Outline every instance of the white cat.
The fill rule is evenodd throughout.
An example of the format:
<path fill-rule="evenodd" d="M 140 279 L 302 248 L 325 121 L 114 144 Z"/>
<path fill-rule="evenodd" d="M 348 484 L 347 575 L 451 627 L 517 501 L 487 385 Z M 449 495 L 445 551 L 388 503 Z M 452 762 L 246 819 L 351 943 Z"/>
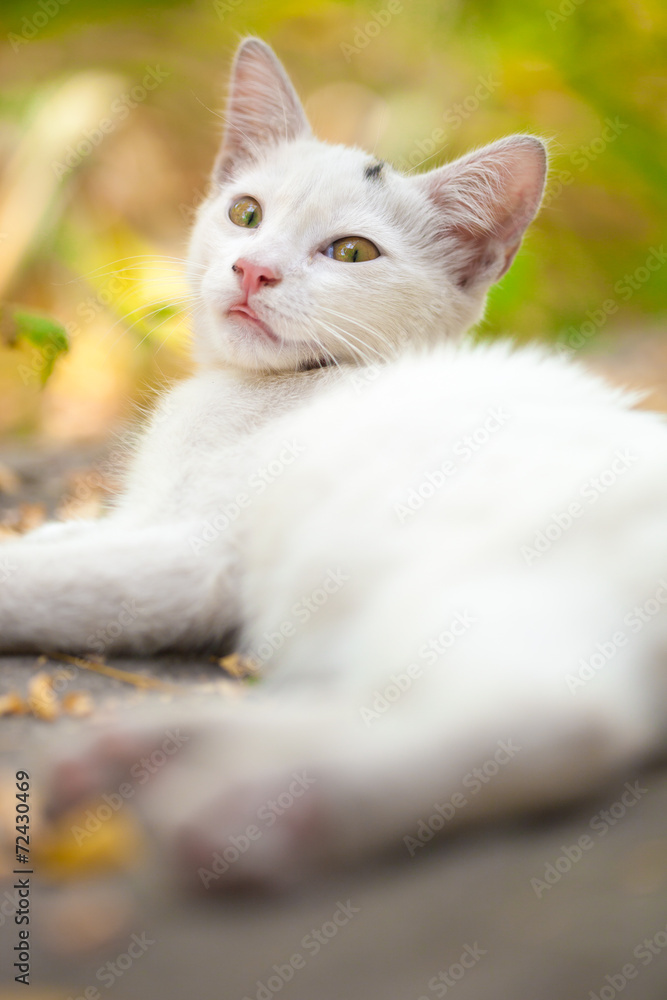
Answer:
<path fill-rule="evenodd" d="M 201 884 L 290 881 L 312 869 L 403 842 L 413 854 L 428 829 L 510 811 L 552 804 L 581 794 L 661 749 L 667 732 L 667 622 L 667 431 L 663 417 L 631 409 L 636 400 L 543 348 L 458 342 L 482 314 L 487 288 L 505 273 L 540 202 L 545 176 L 544 146 L 532 136 L 513 136 L 422 176 L 404 176 L 359 150 L 330 146 L 313 138 L 294 90 L 269 47 L 252 38 L 241 45 L 234 67 L 225 139 L 192 237 L 190 280 L 196 295 L 197 374 L 164 396 L 132 462 L 125 491 L 110 514 L 97 522 L 50 526 L 2 549 L 10 571 L 0 591 L 0 649 L 152 653 L 158 649 L 219 647 L 225 635 L 238 630 L 242 649 L 261 663 L 266 678 L 251 698 L 229 704 L 154 706 L 71 752 L 54 774 L 54 797 L 61 804 L 121 782 L 127 769 L 177 726 L 185 745 L 140 794 L 154 825 Z"/>

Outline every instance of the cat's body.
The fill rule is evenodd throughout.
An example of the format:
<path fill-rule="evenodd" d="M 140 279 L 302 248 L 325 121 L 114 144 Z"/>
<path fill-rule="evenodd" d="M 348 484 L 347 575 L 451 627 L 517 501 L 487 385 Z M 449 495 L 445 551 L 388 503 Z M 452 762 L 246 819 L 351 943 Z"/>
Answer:
<path fill-rule="evenodd" d="M 187 856 L 210 885 L 216 857 L 298 773 L 304 790 L 218 881 L 281 880 L 321 864 L 415 837 L 438 803 L 450 822 L 569 799 L 659 750 L 667 735 L 667 626 L 659 613 L 667 568 L 667 429 L 661 416 L 633 411 L 631 398 L 542 349 L 442 343 L 480 316 L 486 287 L 506 270 L 540 198 L 545 164 L 537 141 L 519 136 L 424 178 L 402 178 L 356 151 L 328 149 L 308 138 L 293 92 L 267 49 L 252 40 L 240 50 L 230 108 L 233 122 L 217 168 L 218 190 L 204 208 L 194 234 L 191 276 L 202 297 L 198 374 L 165 396 L 132 463 L 125 492 L 104 521 L 49 528 L 3 549 L 12 570 L 0 594 L 0 649 L 55 647 L 108 652 L 217 645 L 233 630 L 267 677 L 254 698 L 232 705 L 172 706 L 125 724 L 119 738 L 89 745 L 60 771 L 56 795 L 64 802 L 111 781 L 175 721 L 191 742 L 147 791 L 152 819 L 167 836 L 184 839 Z M 490 761 L 493 778 L 463 797 L 462 779 Z M 251 109 L 275 132 L 266 160 Z M 353 257 L 334 256 L 346 233 L 353 233 Z"/>

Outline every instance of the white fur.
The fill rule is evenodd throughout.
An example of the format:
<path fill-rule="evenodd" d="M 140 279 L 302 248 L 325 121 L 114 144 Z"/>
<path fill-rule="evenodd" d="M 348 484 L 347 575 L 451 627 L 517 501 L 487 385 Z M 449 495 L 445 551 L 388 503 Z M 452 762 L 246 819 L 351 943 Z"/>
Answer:
<path fill-rule="evenodd" d="M 360 151 L 327 146 L 311 138 L 294 92 L 270 50 L 251 39 L 236 58 L 227 136 L 192 238 L 191 280 L 199 301 L 196 337 L 199 372 L 164 397 L 137 451 L 115 509 L 101 522 L 40 532 L 2 548 L 12 572 L 0 592 L 0 645 L 3 650 L 61 648 L 87 652 L 150 652 L 166 648 L 219 647 L 226 634 L 240 628 L 243 650 L 263 662 L 266 679 L 255 698 L 230 706 L 174 706 L 117 725 L 121 737 L 85 745 L 57 774 L 54 796 L 64 801 L 111 780 L 109 766 L 126 767 L 174 721 L 192 737 L 181 767 L 165 769 L 146 794 L 152 819 L 167 839 L 182 838 L 196 867 L 210 865 L 213 855 L 304 767 L 317 779 L 219 883 L 291 878 L 313 866 L 358 855 L 414 834 L 418 823 L 459 789 L 464 775 L 493 757 L 499 741 L 513 741 L 520 749 L 452 821 L 551 803 L 579 794 L 659 749 L 665 736 L 667 627 L 660 613 L 635 631 L 624 622 L 661 588 L 667 569 L 667 431 L 662 417 L 633 410 L 634 399 L 543 349 L 456 342 L 481 314 L 486 288 L 505 271 L 539 202 L 544 176 L 543 148 L 531 137 L 513 137 L 421 178 L 403 177 L 386 165 L 377 179 L 363 176 L 372 159 Z M 253 295 L 252 307 L 282 341 L 277 345 L 225 311 L 238 299 L 239 280 L 231 265 L 248 258 L 282 274 Z M 343 264 L 320 253 L 335 238 L 362 235 L 377 244 L 382 256 L 362 264 Z M 619 630 L 629 634 L 591 681 L 572 686 L 580 663 Z M 259 199 L 265 217 L 257 230 L 236 228 L 226 215 L 231 202 L 244 194 Z M 107 633 L 126 602 L 136 610 L 115 638 Z M 436 662 L 429 650 L 443 632 L 450 636 Z M 549 550 L 535 554 L 535 537 L 548 532 Z"/>

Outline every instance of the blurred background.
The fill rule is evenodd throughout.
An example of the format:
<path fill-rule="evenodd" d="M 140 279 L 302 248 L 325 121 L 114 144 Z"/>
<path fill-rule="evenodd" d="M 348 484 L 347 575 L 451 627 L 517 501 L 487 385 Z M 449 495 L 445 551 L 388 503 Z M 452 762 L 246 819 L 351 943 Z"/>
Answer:
<path fill-rule="evenodd" d="M 667 74 L 667 8 L 658 0 L 537 0 L 526 6 L 503 0 L 285 0 L 204 0 L 139 4 L 125 0 L 4 0 L 0 16 L 0 443 L 72 445 L 102 439 L 161 385 L 188 371 L 188 301 L 181 268 L 193 213 L 203 195 L 219 137 L 227 71 L 240 36 L 255 32 L 272 44 L 291 74 L 321 138 L 360 144 L 405 169 L 425 170 L 513 131 L 533 131 L 551 141 L 552 170 L 546 203 L 511 271 L 492 294 L 482 336 L 505 333 L 557 342 L 567 351 L 598 351 L 611 343 L 618 374 L 657 376 L 666 366 L 667 259 L 663 244 L 667 214 Z"/>

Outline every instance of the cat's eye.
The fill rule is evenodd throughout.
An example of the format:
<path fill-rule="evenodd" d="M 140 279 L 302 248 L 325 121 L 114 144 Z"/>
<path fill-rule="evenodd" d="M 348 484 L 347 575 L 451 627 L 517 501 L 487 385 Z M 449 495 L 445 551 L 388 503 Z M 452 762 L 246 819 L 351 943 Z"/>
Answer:
<path fill-rule="evenodd" d="M 380 253 L 376 246 L 369 240 L 362 237 L 347 237 L 334 241 L 325 251 L 325 256 L 339 261 L 348 262 L 365 262 L 379 257 Z"/>
<path fill-rule="evenodd" d="M 254 199 L 250 197 L 243 197 L 235 202 L 229 209 L 229 217 L 235 225 L 248 228 L 256 228 L 261 223 L 262 217 L 262 211 L 258 202 Z"/>

